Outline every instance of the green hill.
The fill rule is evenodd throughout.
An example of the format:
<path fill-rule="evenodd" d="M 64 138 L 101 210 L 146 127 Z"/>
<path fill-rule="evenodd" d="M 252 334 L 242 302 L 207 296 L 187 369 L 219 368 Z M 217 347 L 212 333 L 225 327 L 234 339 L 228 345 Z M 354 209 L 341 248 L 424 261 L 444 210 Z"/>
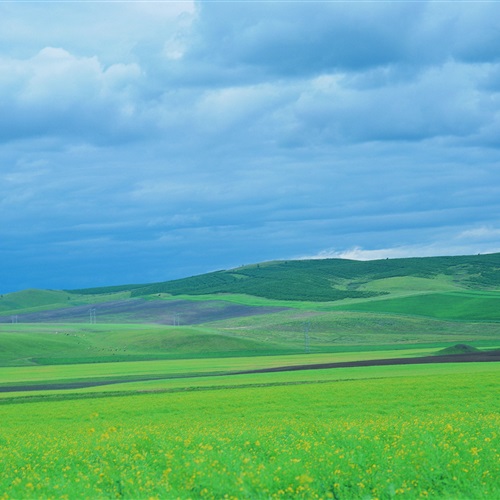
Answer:
<path fill-rule="evenodd" d="M 475 321 L 500 321 L 500 292 L 486 292 L 454 291 L 453 292 L 416 294 L 410 296 L 348 304 L 339 307 L 343 310 L 378 313 L 387 313 L 423 316 L 437 319 Z"/>
<path fill-rule="evenodd" d="M 356 325 L 342 327 L 340 338 L 347 331 L 372 329 L 380 318 L 390 316 L 401 318 L 390 322 L 398 333 L 419 334 L 417 325 L 408 331 L 404 325 L 413 324 L 405 317 L 418 317 L 441 321 L 480 322 L 500 323 L 500 254 L 396 259 L 358 261 L 339 259 L 280 261 L 257 264 L 170 281 L 142 285 L 138 284 L 65 291 L 29 290 L 3 295 L 0 299 L 0 322 L 9 323 L 13 315 L 21 322 L 59 323 L 88 322 L 90 307 L 97 309 L 98 322 L 120 324 L 141 323 L 172 324 L 174 316 L 181 315 L 182 325 L 195 325 L 227 319 L 225 327 L 232 329 L 244 315 L 244 331 L 263 331 L 262 326 L 283 322 L 282 329 L 289 327 L 290 312 L 277 317 L 278 307 L 301 311 L 305 314 L 326 314 L 324 332 L 325 336 L 336 325 L 340 312 L 350 312 L 349 321 Z M 299 319 L 297 328 L 303 329 L 303 319 Z"/>
<path fill-rule="evenodd" d="M 500 253 L 487 255 L 391 259 L 368 261 L 356 261 L 344 259 L 303 260 L 293 261 L 279 261 L 240 267 L 232 270 L 219 271 L 188 278 L 145 285 L 132 285 L 121 287 L 109 287 L 69 291 L 80 294 L 96 294 L 109 293 L 116 290 L 130 290 L 132 298 L 162 293 L 177 295 L 246 294 L 276 300 L 321 301 L 333 301 L 345 299 L 364 299 L 390 293 L 394 285 L 394 281 L 399 279 L 399 288 L 405 291 L 405 283 L 401 279 L 412 278 L 411 287 L 418 281 L 420 291 L 448 288 L 491 290 L 500 289 Z M 377 287 L 377 281 L 383 285 Z M 388 289 L 384 289 L 384 283 Z"/>
<path fill-rule="evenodd" d="M 0 295 L 0 316 L 16 315 L 71 308 L 97 303 L 130 298 L 130 290 L 118 290 L 113 293 L 105 292 L 99 288 L 99 293 L 92 295 L 87 293 L 81 294 L 76 294 L 72 292 L 52 290 L 28 289 L 26 290 Z"/>
<path fill-rule="evenodd" d="M 41 324 L 36 325 L 24 324 L 0 325 L 0 366 L 10 366 L 132 361 L 160 359 L 233 356 L 267 354 L 290 350 L 289 346 L 262 340 L 241 338 L 215 331 L 208 328 L 190 327 L 163 327 L 159 325 L 103 325 L 67 324 L 63 325 Z"/>
<path fill-rule="evenodd" d="M 64 291 L 28 290 L 0 296 L 0 361 L 0 365 L 48 364 L 222 356 L 243 356 L 284 353 L 304 353 L 306 335 L 312 352 L 341 352 L 347 350 L 394 348 L 413 346 L 445 347 L 457 343 L 490 348 L 498 347 L 500 338 L 500 254 L 487 255 L 378 260 L 365 262 L 337 259 L 268 262 L 171 281 L 139 285 L 128 285 Z"/>
<path fill-rule="evenodd" d="M 0 314 L 6 312 L 17 312 L 29 310 L 42 310 L 46 308 L 61 307 L 67 306 L 67 302 L 72 297 L 69 293 L 61 291 L 28 289 L 23 291 L 2 295 L 0 297 Z"/>

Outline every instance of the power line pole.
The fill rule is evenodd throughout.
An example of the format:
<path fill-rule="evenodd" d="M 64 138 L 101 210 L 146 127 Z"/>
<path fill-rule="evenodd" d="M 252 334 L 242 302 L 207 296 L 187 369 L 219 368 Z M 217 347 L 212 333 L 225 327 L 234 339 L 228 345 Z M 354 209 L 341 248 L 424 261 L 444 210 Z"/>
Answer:
<path fill-rule="evenodd" d="M 310 321 L 307 321 L 304 325 L 304 343 L 305 353 L 310 353 L 310 339 L 309 335 L 310 325 Z"/>

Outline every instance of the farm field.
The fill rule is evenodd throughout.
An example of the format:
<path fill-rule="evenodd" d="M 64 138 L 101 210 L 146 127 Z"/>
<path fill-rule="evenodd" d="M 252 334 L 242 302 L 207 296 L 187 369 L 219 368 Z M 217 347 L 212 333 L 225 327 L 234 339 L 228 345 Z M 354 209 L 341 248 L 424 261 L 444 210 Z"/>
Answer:
<path fill-rule="evenodd" d="M 241 498 L 245 499 L 292 498 L 374 499 L 407 498 L 500 499 L 499 441 L 500 335 L 499 299 L 500 255 L 358 262 L 334 260 L 266 263 L 169 282 L 68 291 L 28 290 L 0 296 L 0 498 Z"/>
<path fill-rule="evenodd" d="M 163 381 L 170 385 L 175 380 L 178 386 L 191 387 L 204 377 L 211 377 L 210 380 L 220 380 L 228 376 L 236 385 L 242 378 L 243 372 L 259 371 L 290 367 L 319 366 L 335 363 L 354 363 L 369 360 L 382 360 L 399 359 L 405 361 L 434 354 L 437 350 L 428 348 L 369 351 L 338 353 L 338 354 L 291 355 L 226 358 L 211 358 L 199 359 L 127 362 L 78 364 L 42 366 L 0 367 L 0 396 L 10 396 L 16 385 L 22 390 L 31 390 L 35 386 L 45 386 L 48 391 L 51 385 L 59 386 L 72 384 L 90 387 L 104 385 L 106 390 L 115 390 L 116 385 L 123 382 L 125 387 L 130 386 L 130 382 L 148 382 Z M 305 373 L 302 377 L 308 377 Z"/>
<path fill-rule="evenodd" d="M 0 487 L 5 498 L 47 497 L 92 498 L 388 498 L 496 498 L 500 494 L 498 432 L 500 421 L 498 394 L 500 375 L 498 363 L 473 363 L 464 368 L 455 364 L 428 367 L 406 366 L 267 374 L 244 375 L 233 388 L 231 378 L 204 380 L 203 385 L 179 392 L 108 394 L 61 394 L 58 399 L 14 398 L 0 405 L 2 424 L 0 435 L 0 461 L 3 465 Z M 155 389 L 155 383 L 142 383 L 137 390 Z"/>

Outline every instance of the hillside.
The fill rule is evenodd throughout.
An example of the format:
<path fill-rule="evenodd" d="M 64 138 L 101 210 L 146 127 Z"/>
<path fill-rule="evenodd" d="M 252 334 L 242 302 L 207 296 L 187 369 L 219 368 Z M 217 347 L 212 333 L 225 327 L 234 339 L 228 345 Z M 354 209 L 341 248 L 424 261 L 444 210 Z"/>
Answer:
<path fill-rule="evenodd" d="M 449 289 L 455 287 L 465 289 L 494 290 L 500 288 L 500 254 L 485 255 L 392 259 L 365 261 L 357 261 L 342 259 L 279 261 L 245 266 L 231 270 L 220 271 L 182 279 L 145 285 L 131 285 L 123 287 L 108 287 L 68 291 L 77 294 L 105 294 L 116 291 L 130 290 L 132 298 L 161 293 L 176 295 L 235 294 L 245 294 L 277 300 L 322 301 L 330 301 L 368 298 L 389 293 L 383 286 L 377 287 L 374 283 L 383 280 L 398 278 L 419 278 L 425 280 L 424 290 L 432 290 L 437 284 L 440 289 L 445 283 Z M 406 284 L 402 282 L 401 287 L 405 288 Z M 390 287 L 394 284 L 386 283 Z"/>
<path fill-rule="evenodd" d="M 337 259 L 269 262 L 167 282 L 139 285 L 128 285 L 68 291 L 28 290 L 0 296 L 0 365 L 58 364 L 67 362 L 124 361 L 219 356 L 250 356 L 268 354 L 311 352 L 317 353 L 404 348 L 410 346 L 446 347 L 452 343 L 494 348 L 499 346 L 500 337 L 500 254 L 488 255 L 381 260 L 364 262 Z"/>

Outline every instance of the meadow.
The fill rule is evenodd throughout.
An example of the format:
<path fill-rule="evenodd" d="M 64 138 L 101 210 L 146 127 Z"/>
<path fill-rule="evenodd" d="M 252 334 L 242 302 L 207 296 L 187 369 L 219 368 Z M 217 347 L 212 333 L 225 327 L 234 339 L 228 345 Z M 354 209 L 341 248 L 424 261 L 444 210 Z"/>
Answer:
<path fill-rule="evenodd" d="M 123 393 L 86 394 L 76 391 L 62 396 L 35 399 L 14 395 L 0 406 L 2 425 L 0 433 L 0 489 L 4 498 L 409 498 L 496 498 L 500 495 L 498 430 L 500 423 L 498 394 L 499 363 L 472 364 L 467 374 L 457 364 L 441 365 L 435 372 L 416 367 L 374 367 L 370 369 L 320 370 L 312 372 L 227 376 L 224 380 L 207 377 L 200 385 L 174 389 L 163 382 L 145 382 Z"/>
<path fill-rule="evenodd" d="M 286 498 L 380 499 L 403 498 L 465 499 L 500 498 L 499 405 L 500 362 L 460 362 L 408 364 L 409 359 L 470 351 L 494 351 L 500 348 L 499 283 L 500 255 L 359 262 L 337 260 L 264 263 L 170 282 L 67 291 L 27 290 L 0 297 L 0 498 L 253 499 Z M 298 366 L 397 358 L 401 364 L 289 370 Z M 275 372 L 254 372 L 265 369 L 280 369 Z"/>

